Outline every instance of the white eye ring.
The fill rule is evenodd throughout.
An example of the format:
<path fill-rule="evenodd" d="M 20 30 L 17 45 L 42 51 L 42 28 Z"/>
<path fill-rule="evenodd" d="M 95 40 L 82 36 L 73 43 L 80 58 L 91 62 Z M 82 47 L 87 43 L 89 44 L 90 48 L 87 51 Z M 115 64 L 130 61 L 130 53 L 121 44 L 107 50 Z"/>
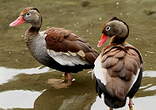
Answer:
<path fill-rule="evenodd" d="M 26 16 L 27 17 L 31 16 L 31 13 L 27 13 Z"/>
<path fill-rule="evenodd" d="M 112 28 L 109 26 L 108 26 L 104 29 L 107 31 L 108 31 Z"/>

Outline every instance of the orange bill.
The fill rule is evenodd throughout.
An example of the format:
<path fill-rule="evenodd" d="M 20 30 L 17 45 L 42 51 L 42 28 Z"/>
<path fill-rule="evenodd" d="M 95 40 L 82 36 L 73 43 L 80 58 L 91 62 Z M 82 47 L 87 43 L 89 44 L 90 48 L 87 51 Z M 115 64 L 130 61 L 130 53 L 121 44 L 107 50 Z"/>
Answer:
<path fill-rule="evenodd" d="M 108 38 L 109 37 L 104 34 L 103 33 L 97 46 L 97 47 L 101 47 L 107 40 Z"/>
<path fill-rule="evenodd" d="M 18 26 L 19 25 L 25 23 L 25 21 L 23 17 L 24 16 L 19 16 L 16 20 L 9 24 L 10 27 Z"/>

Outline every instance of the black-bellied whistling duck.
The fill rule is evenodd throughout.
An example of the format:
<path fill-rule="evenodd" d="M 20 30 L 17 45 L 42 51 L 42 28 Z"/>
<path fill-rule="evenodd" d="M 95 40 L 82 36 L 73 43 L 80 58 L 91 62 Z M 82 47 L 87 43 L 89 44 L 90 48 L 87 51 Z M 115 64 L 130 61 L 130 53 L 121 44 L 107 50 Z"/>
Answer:
<path fill-rule="evenodd" d="M 20 14 L 18 18 L 9 25 L 12 27 L 17 26 L 24 23 L 30 23 L 32 26 L 26 31 L 25 35 L 27 39 L 26 38 L 26 43 L 30 51 L 36 60 L 42 64 L 54 69 L 64 72 L 65 72 L 65 86 L 67 86 L 71 85 L 72 81 L 73 77 L 72 79 L 71 73 L 76 73 L 83 70 L 84 69 L 89 69 L 94 67 L 94 62 L 98 55 L 98 53 L 88 44 L 84 41 L 78 36 L 70 31 L 62 28 L 57 28 L 53 27 L 43 31 L 39 32 L 40 29 L 42 24 L 42 17 L 38 9 L 32 7 L 28 7 L 23 10 Z"/>
<path fill-rule="evenodd" d="M 129 108 L 132 110 L 133 108 L 132 98 L 138 90 L 140 86 L 142 77 L 143 65 L 143 60 L 139 51 L 133 46 L 125 42 L 125 41 L 129 34 L 129 28 L 127 24 L 123 21 L 115 17 L 114 17 L 106 23 L 102 32 L 102 35 L 100 40 L 98 44 L 98 47 L 100 47 L 106 42 L 107 38 L 111 38 L 110 44 L 105 48 L 101 51 L 101 53 L 98 57 L 95 62 L 94 72 L 96 79 L 96 90 L 100 98 L 102 93 L 104 96 L 104 101 L 110 110 L 113 110 L 113 108 L 119 108 L 125 106 L 127 98 L 128 96 L 129 98 Z"/>

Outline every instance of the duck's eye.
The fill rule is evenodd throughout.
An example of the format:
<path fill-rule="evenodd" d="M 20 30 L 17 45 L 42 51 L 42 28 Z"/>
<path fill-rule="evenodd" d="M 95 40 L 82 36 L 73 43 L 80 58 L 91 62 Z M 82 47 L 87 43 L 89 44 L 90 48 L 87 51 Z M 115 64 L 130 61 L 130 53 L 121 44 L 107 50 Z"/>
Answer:
<path fill-rule="evenodd" d="M 112 28 L 109 26 L 108 26 L 104 29 L 107 31 L 108 31 Z"/>
<path fill-rule="evenodd" d="M 27 13 L 26 15 L 27 17 L 31 15 L 31 13 Z"/>

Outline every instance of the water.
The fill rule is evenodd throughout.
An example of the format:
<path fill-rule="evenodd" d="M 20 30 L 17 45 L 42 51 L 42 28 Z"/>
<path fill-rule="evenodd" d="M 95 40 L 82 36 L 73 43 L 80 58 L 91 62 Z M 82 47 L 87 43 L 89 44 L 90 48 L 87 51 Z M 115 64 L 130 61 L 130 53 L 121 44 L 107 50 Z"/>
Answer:
<path fill-rule="evenodd" d="M 95 87 L 90 87 L 95 85 L 93 85 L 93 84 L 90 86 L 83 85 L 81 88 L 74 87 L 74 86 L 66 89 L 58 89 L 50 88 L 43 90 L 38 91 L 32 90 L 9 90 L 0 92 L 0 107 L 4 109 L 19 108 L 30 108 L 40 110 L 43 108 L 47 110 L 52 108 L 60 110 L 65 110 L 69 108 L 73 110 L 77 108 L 81 108 L 81 104 L 83 109 L 84 108 L 89 109 L 91 105 L 91 109 L 92 110 L 97 110 L 102 108 L 106 108 L 106 107 L 103 101 L 103 98 L 100 99 L 97 95 L 96 100 L 94 103 L 95 93 L 94 88 Z M 33 71 L 35 75 L 43 73 L 46 74 L 46 72 L 53 72 L 47 67 L 41 68 L 39 67 L 35 68 L 19 69 L 11 68 L 1 67 L 0 66 L 1 70 L 0 78 L 4 78 L 3 79 L 4 80 L 0 79 L 1 84 L 1 88 L 3 88 L 3 85 L 10 83 L 10 82 L 20 80 L 19 78 L 15 78 L 14 76 L 17 76 L 24 73 L 24 74 L 31 75 Z M 134 98 L 135 108 L 138 109 L 147 110 L 149 106 L 151 110 L 154 110 L 156 99 L 156 95 L 149 96 L 147 95 L 141 96 L 145 92 L 151 92 L 156 90 L 156 86 L 151 83 L 147 83 L 147 84 L 141 86 L 139 93 L 141 95 Z M 144 79 L 149 78 L 156 78 L 156 71 L 144 71 Z M 124 110 L 128 109 L 128 105 L 123 108 L 119 109 L 120 110 Z M 81 82 L 78 81 L 78 82 L 79 83 L 74 85 L 79 86 Z M 5 73 L 9 79 L 4 77 Z M 89 102 L 93 102 L 92 106 L 91 103 Z M 89 82 L 88 78 L 87 80 L 87 81 Z M 84 79 L 82 82 L 84 83 Z M 29 80 L 28 78 L 27 81 Z M 55 105 L 57 106 L 52 106 Z"/>
<path fill-rule="evenodd" d="M 137 110 L 146 110 L 150 109 L 151 110 L 155 110 L 156 96 L 156 95 L 152 95 L 154 96 L 148 96 L 136 97 L 133 99 L 134 105 L 135 103 L 134 109 Z M 104 102 L 103 95 L 102 98 L 99 98 L 97 95 L 96 100 L 91 107 L 91 110 L 98 110 L 102 108 L 104 109 L 102 110 L 108 110 L 108 109 Z M 142 89 L 142 92 L 147 91 L 145 92 L 156 91 L 156 86 L 154 86 L 151 84 L 146 84 L 148 85 L 144 85 L 140 87 L 140 92 Z M 156 78 L 156 71 L 144 71 L 143 76 L 144 74 L 144 78 L 147 77 L 149 77 Z M 128 109 L 128 99 L 126 105 L 126 106 L 119 109 L 116 110 L 129 110 Z M 113 109 L 115 110 L 117 109 Z"/>
<path fill-rule="evenodd" d="M 50 71 L 50 68 L 47 67 L 43 68 L 40 69 L 40 67 L 27 69 L 18 69 L 14 68 L 0 67 L 0 73 L 1 73 L 0 77 L 1 75 L 0 80 L 0 84 L 7 83 L 9 79 L 10 80 L 14 78 L 14 76 L 15 76 L 21 73 L 32 74 L 37 74 L 44 73 Z"/>
<path fill-rule="evenodd" d="M 134 107 L 135 110 L 146 110 L 150 109 L 151 110 L 155 110 L 156 96 L 147 96 L 149 97 L 144 97 L 134 98 L 133 103 L 134 101 L 135 106 Z M 106 108 L 108 107 L 104 104 L 103 100 L 98 97 L 96 98 L 96 102 L 92 105 L 91 110 L 97 110 L 101 109 L 105 110 L 109 110 L 109 108 Z M 117 109 L 113 109 L 116 110 L 128 110 L 129 109 L 128 106 L 128 102 L 127 102 L 125 107 L 124 107 Z"/>
<path fill-rule="evenodd" d="M 1 68 L 0 75 L 1 79 L 0 80 L 0 86 L 1 90 L 0 95 L 0 108 L 4 109 L 19 108 L 24 109 L 29 108 L 33 109 L 42 110 L 43 107 L 47 110 L 52 108 L 55 109 L 63 110 L 67 108 L 75 109 L 75 107 L 80 107 L 79 104 L 81 104 L 85 102 L 89 99 L 92 99 L 95 95 L 94 87 L 93 82 L 94 82 L 89 74 L 89 73 L 86 75 L 81 75 L 85 78 L 80 80 L 75 80 L 78 82 L 72 85 L 76 85 L 69 88 L 61 89 L 56 89 L 47 84 L 47 81 L 49 77 L 42 76 L 39 75 L 45 75 L 49 76 L 48 72 L 49 73 L 55 72 L 56 71 L 50 69 L 47 67 L 39 68 L 41 67 L 18 69 L 14 68 L 0 67 Z M 38 82 L 40 84 L 40 78 L 38 77 L 41 77 L 41 80 L 45 80 L 41 82 L 45 84 L 43 85 L 48 85 L 47 87 L 41 88 L 35 88 L 35 86 L 38 86 Z M 85 103 L 84 106 L 88 108 L 88 104 L 90 104 L 90 102 L 88 102 L 86 106 Z M 88 87 L 86 82 L 90 82 L 91 81 L 90 85 Z M 82 88 L 79 88 L 80 84 L 81 85 L 83 84 Z M 70 107 L 74 104 L 75 102 L 75 106 Z M 50 77 L 51 78 L 57 78 L 53 76 L 54 77 Z M 89 94 L 89 91 L 93 91 L 91 92 Z M 29 84 L 27 86 L 26 82 L 27 83 Z M 84 84 L 82 83 L 86 83 L 86 85 Z M 89 79 L 88 74 L 90 77 Z M 6 77 L 3 76 L 7 75 L 6 76 Z M 33 86 L 32 88 L 30 87 Z M 55 105 L 57 106 L 52 106 Z"/>
<path fill-rule="evenodd" d="M 43 19 L 43 23 L 42 30 L 52 26 L 57 27 L 62 27 L 71 30 L 85 39 L 95 48 L 100 51 L 102 49 L 96 47 L 104 22 L 114 16 L 121 18 L 126 21 L 129 25 L 130 29 L 130 35 L 127 41 L 138 48 L 142 54 L 144 59 L 144 70 L 145 70 L 141 88 L 137 93 L 134 99 L 135 105 L 135 110 L 155 110 L 156 96 L 156 58 L 156 52 L 155 48 L 156 44 L 156 37 L 155 39 L 156 31 L 156 6 L 155 8 L 156 0 L 104 0 L 89 0 L 90 3 L 84 7 L 81 6 L 83 1 L 67 0 L 66 1 L 62 0 L 52 0 L 54 1 L 44 0 L 40 1 L 36 0 L 22 0 L 20 3 L 19 0 L 1 0 L 0 3 L 1 4 L 0 11 L 0 45 L 0 109 L 5 110 L 9 109 L 18 110 L 105 110 L 105 106 L 102 99 L 98 97 L 95 91 L 95 80 L 92 80 L 91 75 L 88 71 L 83 71 L 78 74 L 73 74 L 76 81 L 71 87 L 63 89 L 56 89 L 51 85 L 47 83 L 48 79 L 62 78 L 61 72 L 56 71 L 47 67 L 42 67 L 30 54 L 24 42 L 23 37 L 24 31 L 29 27 L 28 24 L 13 28 L 8 27 L 9 23 L 16 19 L 20 11 L 24 8 L 28 6 L 34 6 L 40 9 Z M 127 110 L 127 108 L 123 108 Z"/>
<path fill-rule="evenodd" d="M 34 103 L 38 96 L 41 95 L 42 92 L 35 91 L 31 91 L 25 90 L 27 91 L 21 90 L 14 90 L 10 91 L 2 92 L 0 94 L 1 99 L 0 102 L 1 108 L 5 109 L 18 108 L 33 108 Z"/>

